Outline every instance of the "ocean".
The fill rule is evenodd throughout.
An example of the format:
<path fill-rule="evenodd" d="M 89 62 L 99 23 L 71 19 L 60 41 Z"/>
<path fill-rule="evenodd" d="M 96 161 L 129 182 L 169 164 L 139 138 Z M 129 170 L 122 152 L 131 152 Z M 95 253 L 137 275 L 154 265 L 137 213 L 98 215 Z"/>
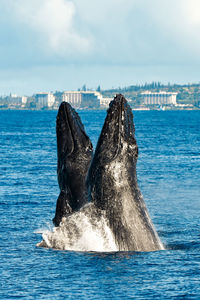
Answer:
<path fill-rule="evenodd" d="M 136 137 L 139 148 L 139 157 L 137 165 L 138 182 L 151 217 L 166 250 L 154 252 L 88 252 L 64 251 L 35 247 L 42 239 L 40 232 L 52 229 L 52 219 L 55 213 L 56 202 L 59 192 L 57 181 L 56 168 L 57 160 L 55 123 L 57 111 L 0 111 L 0 130 L 1 142 L 0 163 L 1 167 L 0 196 L 0 286 L 0 299 L 159 299 L 200 299 L 200 116 L 200 111 L 133 111 L 136 133 Z M 106 113 L 105 111 L 79 111 L 80 115 L 88 134 L 95 146 L 101 130 Z"/>

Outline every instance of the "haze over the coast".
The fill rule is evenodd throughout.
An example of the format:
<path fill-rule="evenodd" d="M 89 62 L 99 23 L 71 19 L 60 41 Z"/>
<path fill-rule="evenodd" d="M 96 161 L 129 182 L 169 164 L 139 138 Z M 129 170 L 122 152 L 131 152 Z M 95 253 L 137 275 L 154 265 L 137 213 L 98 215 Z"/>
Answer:
<path fill-rule="evenodd" d="M 66 90 L 76 89 L 85 84 L 93 89 L 99 85 L 103 88 L 109 88 L 153 81 L 186 83 L 191 82 L 199 82 L 200 56 L 200 0 L 108 0 L 98 0 L 92 1 L 84 0 L 1 0 L 0 5 L 0 94 L 16 93 L 21 94 L 31 94 L 39 90 L 44 91 Z"/>

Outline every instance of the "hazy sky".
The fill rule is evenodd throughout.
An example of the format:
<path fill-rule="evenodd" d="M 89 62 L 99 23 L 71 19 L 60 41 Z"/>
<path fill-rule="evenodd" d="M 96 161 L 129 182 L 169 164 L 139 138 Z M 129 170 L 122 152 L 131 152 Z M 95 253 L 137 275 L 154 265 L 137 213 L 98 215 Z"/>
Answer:
<path fill-rule="evenodd" d="M 90 88 L 96 88 L 99 84 L 103 88 L 110 88 L 154 81 L 186 83 L 191 82 L 200 82 L 200 0 L 65 0 L 0 0 L 0 94 L 16 93 L 20 95 L 33 93 L 39 91 L 48 91 L 77 89 L 85 84 Z"/>

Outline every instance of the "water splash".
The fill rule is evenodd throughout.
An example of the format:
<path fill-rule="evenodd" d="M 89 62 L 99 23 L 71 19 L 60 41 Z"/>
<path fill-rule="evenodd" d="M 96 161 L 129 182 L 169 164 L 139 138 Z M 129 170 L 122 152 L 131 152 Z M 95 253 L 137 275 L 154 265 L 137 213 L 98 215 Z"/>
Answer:
<path fill-rule="evenodd" d="M 60 250 L 78 251 L 91 252 L 111 252 L 120 251 L 119 245 L 116 241 L 113 233 L 108 224 L 108 220 L 105 215 L 105 213 L 94 206 L 95 205 L 91 203 L 84 206 L 80 211 L 73 214 L 67 217 L 62 219 L 59 227 L 50 228 L 43 230 L 39 229 L 34 233 L 42 233 L 43 240 L 36 245 L 39 247 L 53 248 Z M 159 246 L 157 250 L 148 246 L 148 243 L 154 245 L 154 240 L 151 236 L 146 239 L 141 239 L 143 245 L 137 244 L 135 240 L 135 251 L 146 251 L 165 250 L 165 249 L 156 232 L 147 212 L 145 210 L 146 214 L 146 219 L 149 219 L 149 223 L 150 223 L 154 232 L 157 242 Z M 141 232 L 141 234 L 145 233 L 146 229 L 138 227 L 138 223 L 135 221 L 135 232 Z M 126 218 L 128 221 L 129 217 L 127 214 Z"/>
<path fill-rule="evenodd" d="M 42 233 L 43 241 L 37 244 L 37 246 L 44 247 L 53 248 L 61 250 L 85 251 L 108 252 L 118 251 L 118 246 L 116 246 L 113 234 L 108 225 L 106 219 L 102 213 L 100 214 L 98 210 L 92 204 L 88 204 L 81 211 L 77 212 L 72 215 L 68 217 L 63 219 L 59 227 L 54 227 L 52 231 L 46 230 Z"/>

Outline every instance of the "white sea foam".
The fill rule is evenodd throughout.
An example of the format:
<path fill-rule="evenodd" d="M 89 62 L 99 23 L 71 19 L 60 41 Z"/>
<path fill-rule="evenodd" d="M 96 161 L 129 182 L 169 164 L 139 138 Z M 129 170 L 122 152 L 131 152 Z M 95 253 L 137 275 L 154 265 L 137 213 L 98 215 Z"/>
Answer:
<path fill-rule="evenodd" d="M 58 249 L 62 250 L 85 251 L 110 252 L 119 251 L 115 243 L 114 237 L 103 215 L 97 216 L 96 212 L 91 205 L 88 213 L 88 205 L 86 210 L 82 210 L 68 217 L 63 219 L 59 227 L 55 227 L 52 231 L 46 230 L 42 233 L 43 241 L 36 246 L 39 246 Z"/>

